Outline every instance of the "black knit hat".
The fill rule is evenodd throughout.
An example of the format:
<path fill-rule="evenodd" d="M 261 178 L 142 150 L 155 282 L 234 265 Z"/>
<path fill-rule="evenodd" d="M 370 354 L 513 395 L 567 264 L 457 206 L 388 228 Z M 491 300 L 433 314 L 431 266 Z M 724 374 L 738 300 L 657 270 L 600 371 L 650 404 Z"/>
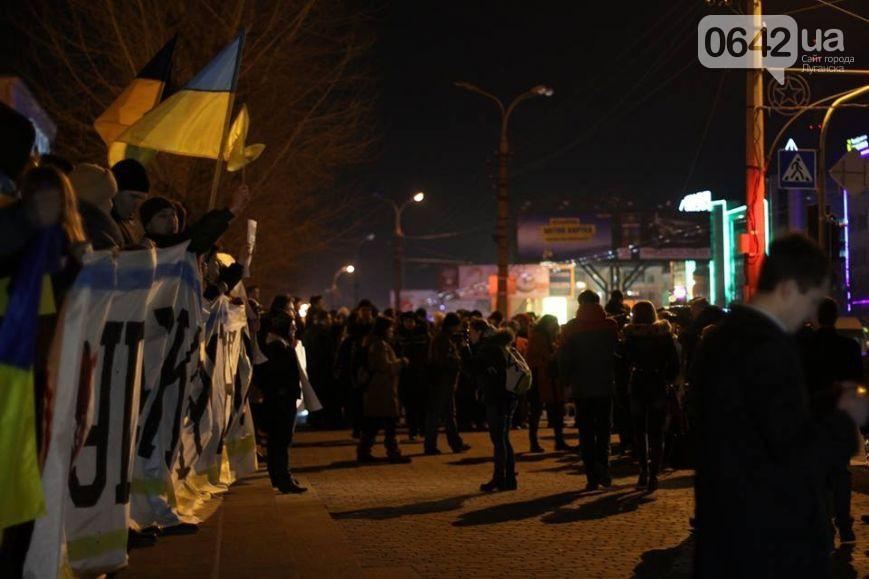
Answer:
<path fill-rule="evenodd" d="M 35 140 L 35 130 L 31 121 L 7 105 L 0 103 L 0 127 L 3 127 L 3 135 L 0 141 L 0 169 L 8 178 L 16 180 L 28 162 Z"/>
<path fill-rule="evenodd" d="M 146 170 L 143 165 L 134 159 L 125 159 L 115 164 L 111 169 L 117 182 L 119 191 L 127 190 L 148 193 L 150 189 L 150 184 Z"/>
<path fill-rule="evenodd" d="M 449 312 L 444 318 L 442 324 L 442 328 L 448 328 L 457 327 L 461 325 L 461 319 L 455 312 Z"/>
<path fill-rule="evenodd" d="M 177 207 L 172 201 L 164 197 L 158 196 L 150 198 L 143 202 L 139 209 L 140 219 L 143 226 L 147 226 L 151 219 L 160 211 L 167 208 L 171 208 L 177 212 Z"/>

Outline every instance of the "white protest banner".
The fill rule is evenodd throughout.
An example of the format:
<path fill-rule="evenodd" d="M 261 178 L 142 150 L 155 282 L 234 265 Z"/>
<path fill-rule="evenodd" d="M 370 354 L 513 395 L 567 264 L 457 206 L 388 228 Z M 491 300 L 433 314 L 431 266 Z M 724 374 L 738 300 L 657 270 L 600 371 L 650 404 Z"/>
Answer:
<path fill-rule="evenodd" d="M 177 269 L 177 275 L 168 275 L 157 280 L 150 291 L 145 323 L 144 370 L 138 432 L 133 472 L 131 514 L 133 526 L 140 529 L 155 525 L 162 528 L 185 522 L 197 523 L 199 519 L 189 518 L 183 521 L 175 511 L 175 499 L 171 471 L 178 457 L 178 444 L 189 383 L 198 370 L 199 364 L 201 329 L 201 289 L 198 276 L 184 276 L 182 271 L 195 271 L 197 267 L 195 255 L 186 251 L 186 244 L 159 250 L 160 262 Z"/>

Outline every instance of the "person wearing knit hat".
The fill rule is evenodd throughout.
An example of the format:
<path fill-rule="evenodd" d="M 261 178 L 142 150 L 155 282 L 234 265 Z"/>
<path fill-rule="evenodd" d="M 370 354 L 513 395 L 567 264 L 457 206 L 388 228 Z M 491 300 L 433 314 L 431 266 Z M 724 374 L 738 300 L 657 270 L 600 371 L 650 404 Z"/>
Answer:
<path fill-rule="evenodd" d="M 177 203 L 161 196 L 157 196 L 150 198 L 139 206 L 139 216 L 145 232 L 145 237 L 150 240 L 159 248 L 169 247 L 189 241 L 188 251 L 201 255 L 209 251 L 227 229 L 232 219 L 243 211 L 250 199 L 250 193 L 247 185 L 241 185 L 234 191 L 228 208 L 210 211 L 192 225 L 182 228 L 181 217 L 183 210 Z"/>
<path fill-rule="evenodd" d="M 112 201 L 117 192 L 117 184 L 111 171 L 103 167 L 89 163 L 83 163 L 75 166 L 69 177 L 74 189 L 85 232 L 94 250 L 119 249 L 124 248 L 126 244 L 120 229 L 111 217 Z"/>
<path fill-rule="evenodd" d="M 5 179 L 13 182 L 17 180 L 30 159 L 35 140 L 35 130 L 31 121 L 4 103 L 0 103 L 0 124 L 3 128 L 3 137 L 0 141 L 0 172 Z"/>
<path fill-rule="evenodd" d="M 118 192 L 113 201 L 112 216 L 118 224 L 128 246 L 139 244 L 144 236 L 144 229 L 137 219 L 139 207 L 147 199 L 150 188 L 150 182 L 145 167 L 135 159 L 125 159 L 112 166 L 111 170 L 117 182 Z"/>

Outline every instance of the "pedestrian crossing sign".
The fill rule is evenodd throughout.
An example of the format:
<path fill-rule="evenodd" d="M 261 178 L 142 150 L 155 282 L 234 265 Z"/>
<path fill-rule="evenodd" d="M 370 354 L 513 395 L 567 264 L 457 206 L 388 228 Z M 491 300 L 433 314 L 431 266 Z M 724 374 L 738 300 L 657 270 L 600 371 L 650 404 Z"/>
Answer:
<path fill-rule="evenodd" d="M 783 189 L 816 189 L 816 177 L 817 173 L 816 160 L 816 150 L 806 149 L 789 150 L 781 148 L 778 152 L 779 172 L 779 187 Z"/>

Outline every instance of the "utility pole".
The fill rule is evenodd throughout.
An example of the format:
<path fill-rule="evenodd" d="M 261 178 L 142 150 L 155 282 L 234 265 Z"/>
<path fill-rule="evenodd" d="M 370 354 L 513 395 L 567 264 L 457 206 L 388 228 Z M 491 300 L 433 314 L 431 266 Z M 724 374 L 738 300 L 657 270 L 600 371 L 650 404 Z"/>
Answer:
<path fill-rule="evenodd" d="M 753 50 L 754 66 L 747 70 L 746 87 L 746 138 L 745 142 L 746 164 L 746 210 L 747 229 L 749 244 L 741 249 L 745 254 L 745 284 L 743 288 L 743 300 L 748 301 L 756 289 L 766 247 L 765 230 L 766 214 L 764 205 L 765 195 L 765 168 L 763 72 L 761 51 Z M 762 0 L 746 0 L 745 13 L 753 16 L 753 30 L 759 31 L 762 26 Z"/>
<path fill-rule="evenodd" d="M 394 301 L 393 305 L 396 315 L 401 314 L 401 294 L 403 282 L 403 249 L 404 235 L 401 223 L 401 217 L 406 207 L 412 203 L 421 203 L 425 197 L 425 193 L 420 191 L 416 193 L 399 206 L 395 201 L 375 194 L 375 196 L 391 205 L 394 211 L 393 246 L 393 285 Z"/>
<path fill-rule="evenodd" d="M 517 105 L 524 100 L 539 96 L 553 96 L 554 90 L 544 85 L 538 85 L 519 95 L 506 107 L 497 96 L 470 83 L 464 82 L 455 82 L 457 87 L 479 94 L 495 102 L 501 114 L 501 124 L 498 154 L 497 201 L 495 238 L 497 249 L 496 253 L 497 263 L 497 287 L 496 310 L 500 311 L 506 318 L 509 314 L 508 309 L 507 293 L 509 270 L 509 215 L 508 164 L 509 154 L 508 129 L 510 116 Z"/>

